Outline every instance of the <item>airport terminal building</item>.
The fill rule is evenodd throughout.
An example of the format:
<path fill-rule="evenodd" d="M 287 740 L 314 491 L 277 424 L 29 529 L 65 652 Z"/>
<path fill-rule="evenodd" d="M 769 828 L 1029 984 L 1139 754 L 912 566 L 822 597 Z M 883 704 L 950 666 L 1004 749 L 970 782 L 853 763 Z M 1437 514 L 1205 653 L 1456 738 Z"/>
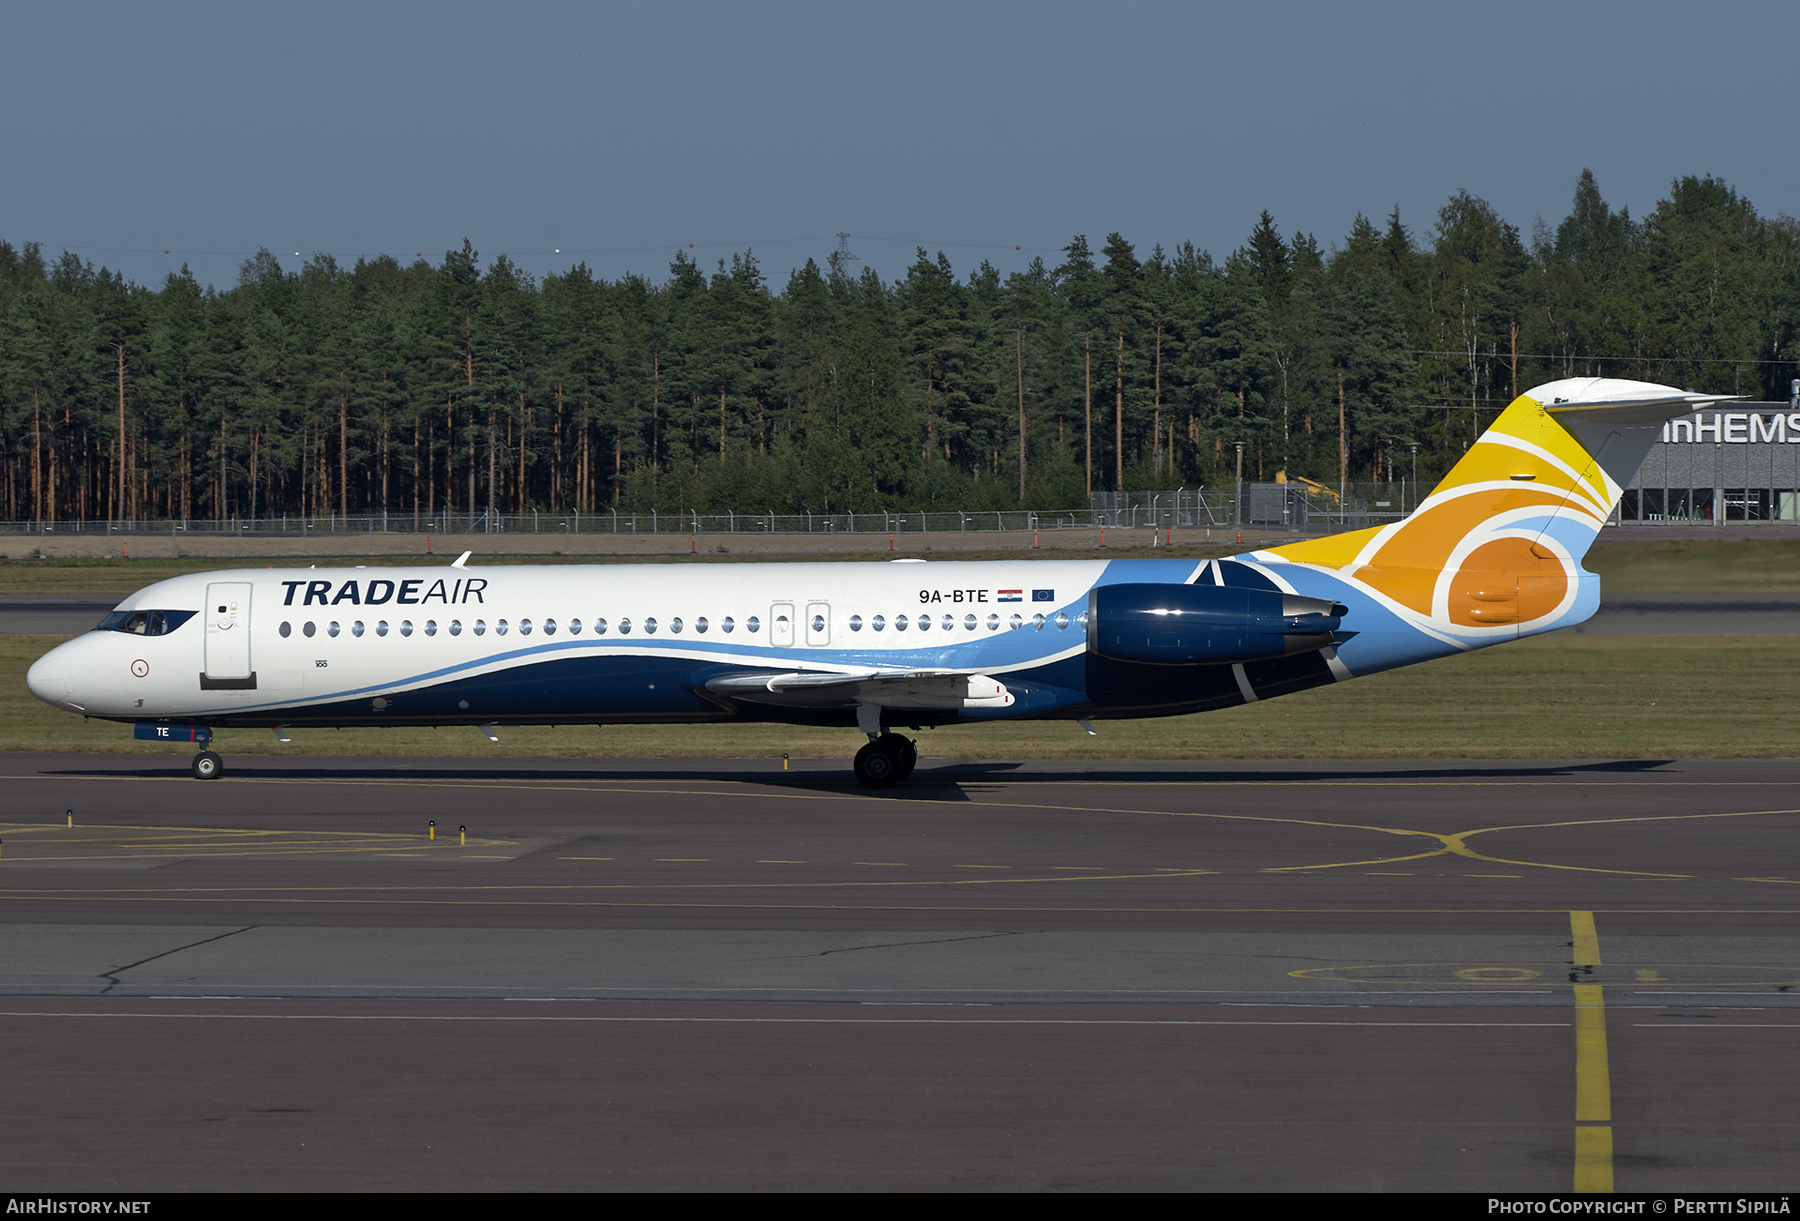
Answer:
<path fill-rule="evenodd" d="M 1800 402 L 1736 402 L 1698 411 L 1670 421 L 1623 495 L 1615 520 L 1635 524 L 1771 521 L 1800 522 Z"/>

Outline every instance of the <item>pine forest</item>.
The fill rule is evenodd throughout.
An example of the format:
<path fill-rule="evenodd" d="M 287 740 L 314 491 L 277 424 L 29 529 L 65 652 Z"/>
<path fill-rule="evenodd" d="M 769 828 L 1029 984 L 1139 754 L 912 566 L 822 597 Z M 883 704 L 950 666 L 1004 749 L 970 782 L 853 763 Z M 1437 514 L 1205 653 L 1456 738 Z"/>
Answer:
<path fill-rule="evenodd" d="M 1567 218 L 1524 236 L 1480 198 L 1458 192 L 1426 227 L 1360 216 L 1329 249 L 1264 212 L 1243 246 L 1221 259 L 1190 244 L 1142 251 L 1116 232 L 1096 245 L 1078 235 L 1052 260 L 1003 277 L 985 262 L 964 276 L 926 248 L 896 282 L 835 256 L 772 287 L 751 249 L 706 267 L 678 250 L 665 278 L 598 279 L 582 264 L 537 278 L 502 256 L 485 263 L 468 241 L 436 263 L 376 257 L 346 268 L 324 254 L 287 273 L 266 250 L 244 262 L 234 287 L 202 287 L 186 270 L 146 288 L 68 253 L 48 262 L 38 246 L 0 244 L 0 515 L 10 520 L 320 517 L 377 511 L 426 521 L 446 512 L 830 512 L 911 509 L 1086 508 L 1093 492 L 1230 485 L 1241 453 L 1243 479 L 1274 479 L 1277 470 L 1327 483 L 1442 473 L 1517 391 L 1557 377 L 1601 374 L 1781 400 L 1800 371 L 1800 221 L 1761 215 L 1727 183 L 1685 177 L 1641 220 L 1609 207 L 1584 171 Z"/>

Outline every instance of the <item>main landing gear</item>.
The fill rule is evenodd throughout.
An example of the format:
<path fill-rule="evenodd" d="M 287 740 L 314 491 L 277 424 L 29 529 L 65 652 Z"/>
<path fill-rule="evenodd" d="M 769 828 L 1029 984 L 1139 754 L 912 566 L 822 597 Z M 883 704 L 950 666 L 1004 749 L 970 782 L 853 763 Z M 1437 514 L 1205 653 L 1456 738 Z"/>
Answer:
<path fill-rule="evenodd" d="M 913 740 L 897 734 L 885 733 L 871 739 L 855 756 L 853 766 L 857 780 L 866 787 L 875 788 L 891 787 L 911 774 L 917 762 L 917 751 Z"/>
<path fill-rule="evenodd" d="M 201 780 L 215 780 L 223 774 L 223 762 L 221 756 L 210 750 L 204 750 L 196 755 L 192 762 L 192 773 L 195 778 Z"/>

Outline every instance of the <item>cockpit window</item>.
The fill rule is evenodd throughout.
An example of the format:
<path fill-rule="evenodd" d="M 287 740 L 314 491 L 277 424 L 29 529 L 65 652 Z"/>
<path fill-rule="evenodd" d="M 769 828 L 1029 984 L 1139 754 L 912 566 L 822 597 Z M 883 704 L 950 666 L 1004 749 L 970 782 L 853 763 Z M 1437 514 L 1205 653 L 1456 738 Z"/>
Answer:
<path fill-rule="evenodd" d="M 98 631 L 117 631 L 136 635 L 159 636 L 175 631 L 198 612 L 186 610 L 135 610 L 131 611 L 115 611 L 106 616 L 93 630 Z"/>

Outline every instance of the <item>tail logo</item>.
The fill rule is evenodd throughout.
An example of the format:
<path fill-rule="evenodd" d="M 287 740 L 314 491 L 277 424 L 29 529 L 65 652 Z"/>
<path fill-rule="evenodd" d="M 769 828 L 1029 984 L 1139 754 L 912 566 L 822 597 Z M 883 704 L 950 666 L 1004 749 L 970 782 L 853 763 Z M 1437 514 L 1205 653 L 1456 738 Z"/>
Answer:
<path fill-rule="evenodd" d="M 1271 554 L 1282 559 L 1332 568 L 1420 625 L 1465 638 L 1517 634 L 1523 626 L 1540 625 L 1567 612 L 1574 604 L 1581 577 L 1579 560 L 1604 524 L 1621 491 L 1580 442 L 1533 398 L 1523 395 L 1512 403 L 1412 515 L 1391 525 L 1278 548 Z"/>

